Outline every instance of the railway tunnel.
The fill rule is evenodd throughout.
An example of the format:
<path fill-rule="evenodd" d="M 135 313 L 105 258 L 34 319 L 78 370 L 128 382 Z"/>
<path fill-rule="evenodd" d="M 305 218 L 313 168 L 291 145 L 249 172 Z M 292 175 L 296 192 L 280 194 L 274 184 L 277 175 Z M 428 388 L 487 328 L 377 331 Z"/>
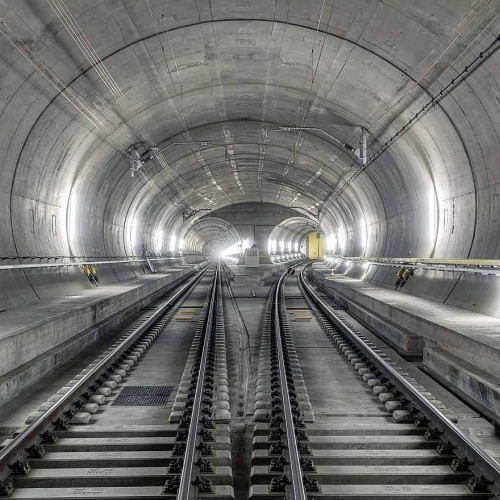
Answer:
<path fill-rule="evenodd" d="M 500 5 L 497 0 L 88 0 L 4 0 L 0 2 L 0 308 L 0 496 L 28 499 L 118 498 L 235 499 L 500 499 Z"/>

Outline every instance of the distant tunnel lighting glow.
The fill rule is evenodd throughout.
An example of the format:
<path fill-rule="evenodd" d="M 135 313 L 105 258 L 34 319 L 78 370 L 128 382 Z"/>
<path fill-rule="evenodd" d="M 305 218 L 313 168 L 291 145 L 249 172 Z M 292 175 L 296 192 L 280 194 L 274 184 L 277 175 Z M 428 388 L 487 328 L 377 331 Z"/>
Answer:
<path fill-rule="evenodd" d="M 339 229 L 337 233 L 337 240 L 339 248 L 339 253 L 343 255 L 346 249 L 346 243 L 347 239 L 345 231 L 341 229 Z"/>
<path fill-rule="evenodd" d="M 362 253 L 363 255 L 366 251 L 367 247 L 367 223 L 365 218 L 361 218 L 360 221 L 360 236 Z"/>
<path fill-rule="evenodd" d="M 241 253 L 244 253 L 246 249 L 251 247 L 252 246 L 249 239 L 247 238 L 246 238 L 242 241 L 240 241 L 241 249 Z"/>
<path fill-rule="evenodd" d="M 277 242 L 275 239 L 271 239 L 269 242 L 268 246 L 268 250 L 270 254 L 272 254 L 276 253 L 276 248 Z"/>
<path fill-rule="evenodd" d="M 78 198 L 75 192 L 72 191 L 69 198 L 68 209 L 68 238 L 70 243 L 75 243 L 78 235 L 78 225 L 77 223 L 79 211 L 78 210 Z"/>
<path fill-rule="evenodd" d="M 169 251 L 174 252 L 175 252 L 176 248 L 177 237 L 174 235 L 172 235 L 170 239 L 170 244 Z"/>
<path fill-rule="evenodd" d="M 237 242 L 237 243 L 224 250 L 220 253 L 221 257 L 224 258 L 239 253 L 241 243 L 239 242 Z"/>
<path fill-rule="evenodd" d="M 437 234 L 437 212 L 436 193 L 434 189 L 429 190 L 429 237 L 432 244 L 434 244 L 436 240 Z"/>
<path fill-rule="evenodd" d="M 155 252 L 159 253 L 162 251 L 163 243 L 163 234 L 164 234 L 162 229 L 158 229 L 155 234 L 154 244 L 155 250 Z"/>
<path fill-rule="evenodd" d="M 184 238 L 180 238 L 179 241 L 179 250 L 183 250 L 184 248 Z"/>
<path fill-rule="evenodd" d="M 295 241 L 294 246 L 294 251 L 297 252 L 299 251 L 299 242 L 297 241 Z"/>
<path fill-rule="evenodd" d="M 284 253 L 285 244 L 284 240 L 282 240 L 279 242 L 280 252 L 283 253 Z"/>
<path fill-rule="evenodd" d="M 133 253 L 136 246 L 138 242 L 138 220 L 136 216 L 134 216 L 132 223 L 130 227 L 130 245 L 132 252 Z"/>
<path fill-rule="evenodd" d="M 329 235 L 328 237 L 327 235 L 326 241 L 327 251 L 332 252 L 333 252 L 337 249 L 336 248 L 337 239 L 335 235 Z"/>
<path fill-rule="evenodd" d="M 286 245 L 286 247 L 287 251 L 291 252 L 292 250 L 292 242 L 290 241 L 288 241 Z"/>

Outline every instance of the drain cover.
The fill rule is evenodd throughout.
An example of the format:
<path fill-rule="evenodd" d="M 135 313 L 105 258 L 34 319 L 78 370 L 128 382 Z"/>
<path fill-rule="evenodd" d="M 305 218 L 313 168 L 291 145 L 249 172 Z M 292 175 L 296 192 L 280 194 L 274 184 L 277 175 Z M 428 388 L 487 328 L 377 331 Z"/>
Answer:
<path fill-rule="evenodd" d="M 173 388 L 172 386 L 125 386 L 112 404 L 112 406 L 165 406 L 167 403 Z"/>

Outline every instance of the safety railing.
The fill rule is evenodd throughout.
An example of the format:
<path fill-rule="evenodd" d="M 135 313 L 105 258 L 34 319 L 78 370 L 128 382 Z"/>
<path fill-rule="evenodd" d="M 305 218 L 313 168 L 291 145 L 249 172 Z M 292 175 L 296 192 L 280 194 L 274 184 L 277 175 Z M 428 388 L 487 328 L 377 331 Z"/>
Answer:
<path fill-rule="evenodd" d="M 491 275 L 500 276 L 500 260 L 488 259 L 446 259 L 418 258 L 400 257 L 396 258 L 368 257 L 349 257 L 337 255 L 326 256 L 325 260 L 329 263 L 341 261 L 352 264 L 363 263 L 366 265 L 372 265 L 386 267 L 411 267 L 417 269 L 450 272 L 475 273 L 486 275 Z"/>
<path fill-rule="evenodd" d="M 178 259 L 181 257 L 149 257 L 147 258 L 137 258 L 115 259 L 87 259 L 76 262 L 67 262 L 63 261 L 57 262 L 41 262 L 25 264 L 8 264 L 0 265 L 0 271 L 5 270 L 27 269 L 38 268 L 49 268 L 74 267 L 88 265 L 121 264 L 148 263 L 148 261 L 169 261 Z M 36 257 L 32 257 L 32 259 L 51 259 L 53 258 Z"/>

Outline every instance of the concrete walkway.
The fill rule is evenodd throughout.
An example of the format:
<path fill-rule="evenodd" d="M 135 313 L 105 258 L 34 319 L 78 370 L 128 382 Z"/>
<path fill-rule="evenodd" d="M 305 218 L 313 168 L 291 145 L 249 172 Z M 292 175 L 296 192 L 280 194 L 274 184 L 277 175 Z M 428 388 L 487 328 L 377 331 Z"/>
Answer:
<path fill-rule="evenodd" d="M 147 275 L 121 282 L 84 290 L 78 294 L 42 301 L 37 304 L 9 309 L 0 314 L 0 354 L 2 361 L 0 365 L 0 404 L 7 401 L 61 363 L 76 355 L 83 349 L 101 338 L 114 327 L 139 311 L 141 307 L 156 299 L 170 285 L 198 267 L 198 264 L 173 267 L 166 272 Z"/>
<path fill-rule="evenodd" d="M 316 275 L 331 295 L 342 304 L 356 317 L 404 355 L 423 356 L 423 368 L 451 388 L 457 393 L 498 424 L 500 420 L 500 320 L 495 318 L 409 295 L 401 291 L 384 289 L 363 281 L 345 276 L 336 275 L 333 279 L 330 275 L 330 269 L 317 263 L 314 268 Z"/>

